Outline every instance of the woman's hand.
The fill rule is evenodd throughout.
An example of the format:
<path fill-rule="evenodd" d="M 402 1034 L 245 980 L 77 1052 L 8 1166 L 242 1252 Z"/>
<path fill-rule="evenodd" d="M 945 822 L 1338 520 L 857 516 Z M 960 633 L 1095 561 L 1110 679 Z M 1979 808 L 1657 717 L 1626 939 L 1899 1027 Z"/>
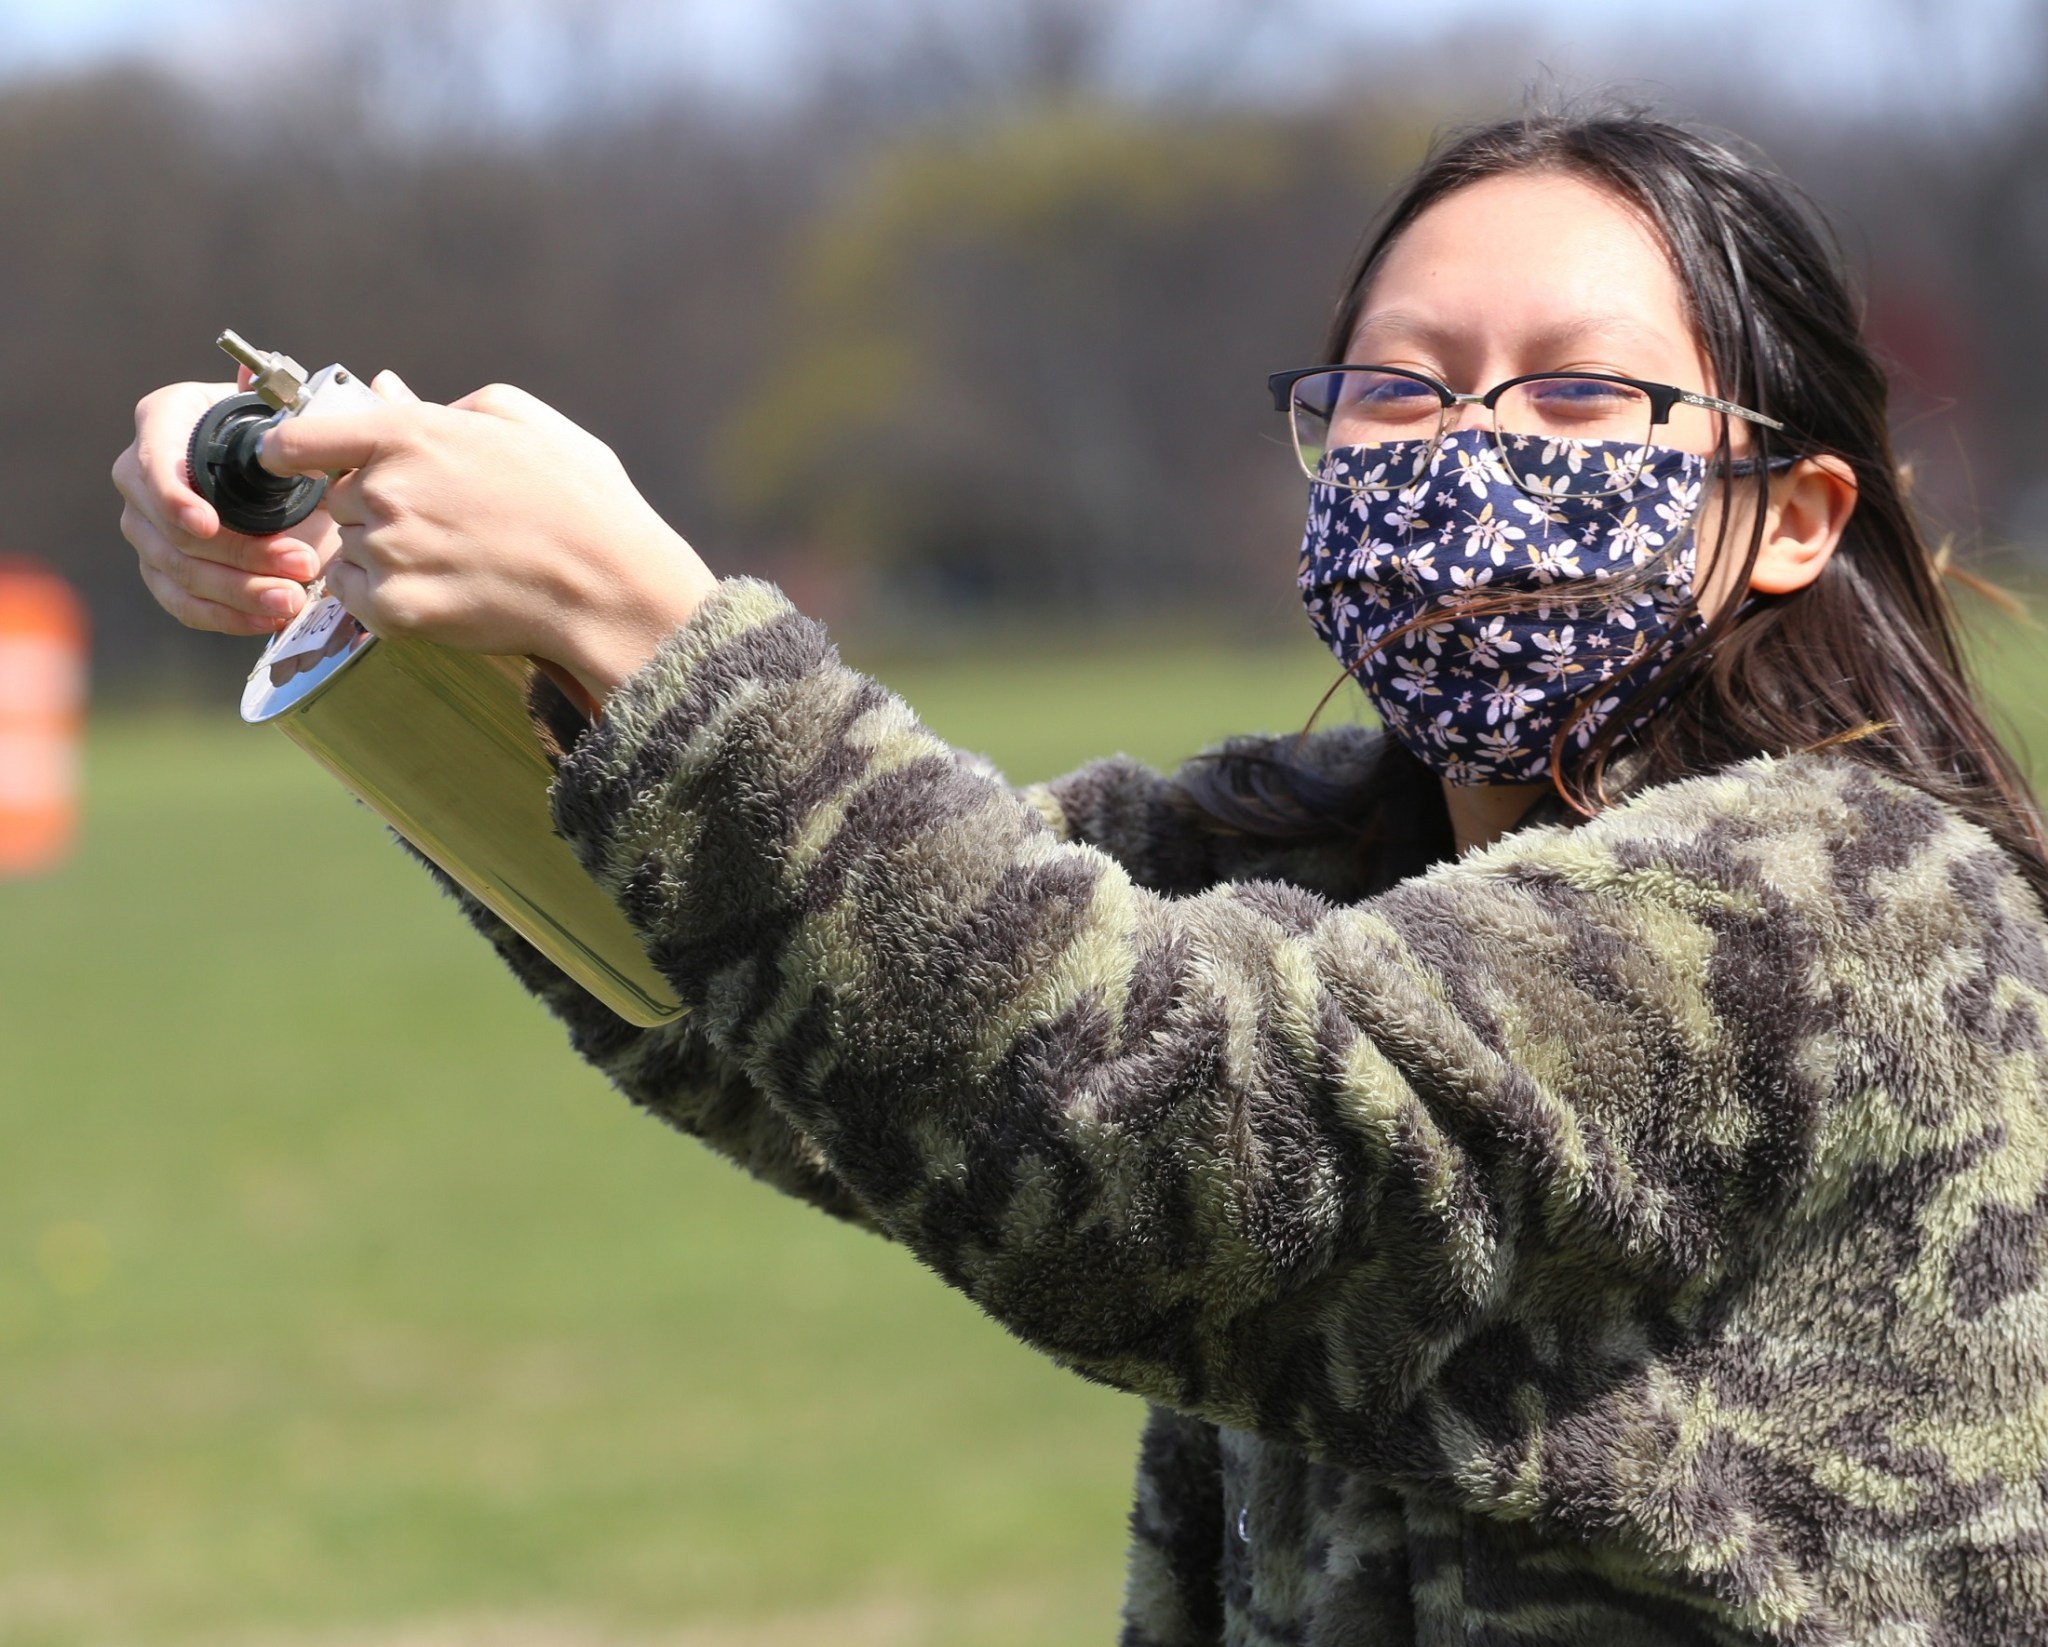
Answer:
<path fill-rule="evenodd" d="M 463 650 L 534 657 L 566 669 L 600 705 L 715 588 L 715 579 L 690 547 L 644 501 L 608 446 L 520 389 L 494 384 L 445 407 L 410 398 L 386 411 L 287 420 L 267 436 L 261 461 L 277 474 L 352 471 L 330 488 L 325 505 L 339 529 L 340 549 L 326 565 L 327 587 L 374 633 L 422 638 Z"/>
<path fill-rule="evenodd" d="M 237 635 L 274 633 L 302 608 L 307 598 L 304 585 L 317 577 L 339 544 L 336 528 L 323 509 L 287 532 L 257 539 L 223 530 L 216 511 L 190 487 L 185 458 L 193 427 L 210 406 L 238 390 L 236 384 L 187 382 L 158 389 L 135 408 L 135 438 L 113 463 L 113 479 L 125 502 L 120 529 L 138 555 L 143 580 L 160 605 L 189 627 Z M 374 386 L 383 394 L 397 381 L 386 374 Z"/>

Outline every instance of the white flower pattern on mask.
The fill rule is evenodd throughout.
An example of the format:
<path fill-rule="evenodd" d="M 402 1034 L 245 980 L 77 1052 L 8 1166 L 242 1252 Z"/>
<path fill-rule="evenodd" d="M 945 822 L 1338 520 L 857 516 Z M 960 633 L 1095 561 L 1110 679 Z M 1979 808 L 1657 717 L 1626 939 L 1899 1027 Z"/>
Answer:
<path fill-rule="evenodd" d="M 1476 559 L 1480 553 L 1485 553 L 1496 567 L 1504 565 L 1513 545 L 1526 539 L 1527 533 L 1496 514 L 1493 505 L 1489 500 L 1476 515 L 1469 515 L 1464 531 L 1466 559 Z"/>
<path fill-rule="evenodd" d="M 1517 443 L 1515 484 L 1486 431 L 1461 429 L 1443 438 L 1425 471 L 1399 490 L 1361 492 L 1323 480 L 1313 484 L 1298 581 L 1311 624 L 1371 696 L 1389 730 L 1419 757 L 1457 783 L 1531 781 L 1546 776 L 1558 727 L 1582 749 L 1615 714 L 1627 713 L 1634 731 L 1662 704 L 1632 701 L 1633 686 L 1702 632 L 1694 601 L 1694 529 L 1707 460 L 1675 449 L 1560 439 Z M 1410 473 L 1419 454 L 1413 444 L 1330 449 L 1325 474 L 1358 477 Z M 1530 609 L 1505 613 L 1465 610 L 1479 592 L 1528 596 Z M 1632 483 L 1616 495 L 1587 499 L 1572 490 L 1618 476 Z"/>
<path fill-rule="evenodd" d="M 1441 689 L 1435 684 L 1438 666 L 1434 657 L 1418 658 L 1403 656 L 1397 660 L 1397 669 L 1391 683 L 1394 689 L 1403 693 L 1413 702 L 1419 702 L 1423 696 L 1441 696 Z"/>
<path fill-rule="evenodd" d="M 1571 675 L 1582 673 L 1585 666 L 1576 660 L 1577 649 L 1574 628 L 1568 624 L 1560 630 L 1531 636 L 1534 655 L 1529 666 L 1541 681 L 1564 681 Z"/>
<path fill-rule="evenodd" d="M 1520 643 L 1508 629 L 1506 618 L 1497 615 L 1487 620 L 1476 632 L 1467 632 L 1459 637 L 1467 652 L 1467 661 L 1473 669 L 1499 669 L 1502 665 L 1502 655 L 1516 653 L 1522 650 Z"/>

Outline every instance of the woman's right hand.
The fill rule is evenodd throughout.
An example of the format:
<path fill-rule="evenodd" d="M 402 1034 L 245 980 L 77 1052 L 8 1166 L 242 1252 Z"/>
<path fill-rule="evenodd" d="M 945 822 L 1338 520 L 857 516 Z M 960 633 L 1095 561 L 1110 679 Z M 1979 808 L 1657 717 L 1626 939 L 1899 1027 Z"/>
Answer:
<path fill-rule="evenodd" d="M 268 635 L 283 627 L 307 602 L 306 584 L 318 577 L 339 545 L 337 529 L 323 508 L 287 532 L 255 539 L 223 529 L 216 511 L 189 485 L 186 457 L 192 429 L 210 406 L 237 391 L 237 384 L 186 382 L 163 387 L 144 397 L 135 408 L 135 440 L 116 458 L 111 475 L 125 503 L 120 530 L 138 554 L 142 578 L 159 604 L 188 627 L 236 635 Z"/>

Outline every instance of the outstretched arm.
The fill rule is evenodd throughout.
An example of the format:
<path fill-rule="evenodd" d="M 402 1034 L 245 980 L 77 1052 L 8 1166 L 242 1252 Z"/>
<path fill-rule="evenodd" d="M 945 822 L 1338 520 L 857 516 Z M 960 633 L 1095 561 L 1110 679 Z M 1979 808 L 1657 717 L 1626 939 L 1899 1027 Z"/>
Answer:
<path fill-rule="evenodd" d="M 616 1016 L 472 896 L 422 858 L 422 862 L 519 979 L 567 1028 L 573 1047 L 638 1104 L 771 1185 L 870 1229 L 874 1227 L 850 1189 L 831 1174 L 816 1146 L 731 1061 L 713 1052 L 688 1018 L 659 1030 L 642 1029 Z M 1119 755 L 1094 762 L 1048 783 L 1016 791 L 1064 839 L 1109 851 L 1139 884 L 1173 893 L 1260 873 L 1309 882 L 1349 896 L 1364 890 L 1363 868 L 1348 838 L 1274 846 L 1218 828 L 1191 804 L 1175 777 Z M 1317 735 L 1305 745 L 1310 759 L 1325 768 L 1369 772 L 1378 753 L 1377 733 L 1353 727 Z M 571 749 L 588 728 L 579 712 L 543 677 L 535 679 L 533 713 L 546 723 L 551 749 Z M 1269 740 L 1238 739 L 1233 748 L 1261 751 Z M 993 766 L 981 769 L 1000 783 Z"/>
<path fill-rule="evenodd" d="M 557 822 L 636 925 L 717 1053 L 734 1061 L 816 1145 L 884 1228 L 1019 1334 L 1075 1367 L 1164 1403 L 1363 1464 L 1415 1447 L 1416 1411 L 1475 1344 L 1516 1324 L 1488 1353 L 1527 1358 L 1533 1330 L 1576 1335 L 1598 1356 L 1703 1292 L 1789 1185 L 1807 1112 L 1716 999 L 1726 929 L 1767 927 L 1753 892 L 1708 874 L 1632 862 L 1650 843 L 1611 830 L 1543 831 L 1350 909 L 1271 883 L 1236 883 L 1180 900 L 1148 893 L 1102 852 L 1061 842 L 1039 811 L 962 761 L 881 687 L 838 664 L 821 632 L 764 585 L 730 582 L 620 693 L 563 767 Z"/>
<path fill-rule="evenodd" d="M 452 407 L 411 405 L 273 430 L 265 460 L 282 469 L 352 470 L 328 495 L 341 540 L 328 579 L 372 630 L 545 659 L 573 675 L 604 715 L 564 763 L 557 820 L 694 1011 L 683 1037 L 756 1085 L 880 1224 L 1023 1335 L 1076 1366 L 1174 1405 L 1355 1457 L 1374 1452 L 1355 1426 L 1385 1424 L 1510 1306 L 1530 1307 L 1559 1265 L 1597 1279 L 1601 1297 L 1661 1300 L 1701 1282 L 1730 1251 L 1727 1139 L 1771 1135 L 1724 1022 L 1708 1009 L 1721 920 L 1738 918 L 1748 891 L 1578 863 L 1588 844 L 1521 843 L 1351 908 L 1256 881 L 1171 900 L 1144 889 L 1102 852 L 1062 842 L 1041 813 L 935 740 L 885 690 L 839 666 L 819 632 L 761 585 L 716 585 L 684 541 L 655 518 L 603 445 L 524 394 L 492 387 Z"/>

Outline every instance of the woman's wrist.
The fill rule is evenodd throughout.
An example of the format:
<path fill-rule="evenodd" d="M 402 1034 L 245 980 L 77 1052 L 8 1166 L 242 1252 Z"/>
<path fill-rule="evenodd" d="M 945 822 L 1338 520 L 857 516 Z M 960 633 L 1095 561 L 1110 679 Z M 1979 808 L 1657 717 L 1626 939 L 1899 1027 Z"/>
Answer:
<path fill-rule="evenodd" d="M 603 556 L 594 556 L 587 564 L 607 567 L 605 587 L 571 610 L 572 623 L 554 660 L 572 675 L 600 710 L 617 688 L 649 662 L 665 640 L 683 625 L 717 588 L 717 580 L 688 543 L 650 510 L 648 519 L 625 544 L 614 538 Z"/>

